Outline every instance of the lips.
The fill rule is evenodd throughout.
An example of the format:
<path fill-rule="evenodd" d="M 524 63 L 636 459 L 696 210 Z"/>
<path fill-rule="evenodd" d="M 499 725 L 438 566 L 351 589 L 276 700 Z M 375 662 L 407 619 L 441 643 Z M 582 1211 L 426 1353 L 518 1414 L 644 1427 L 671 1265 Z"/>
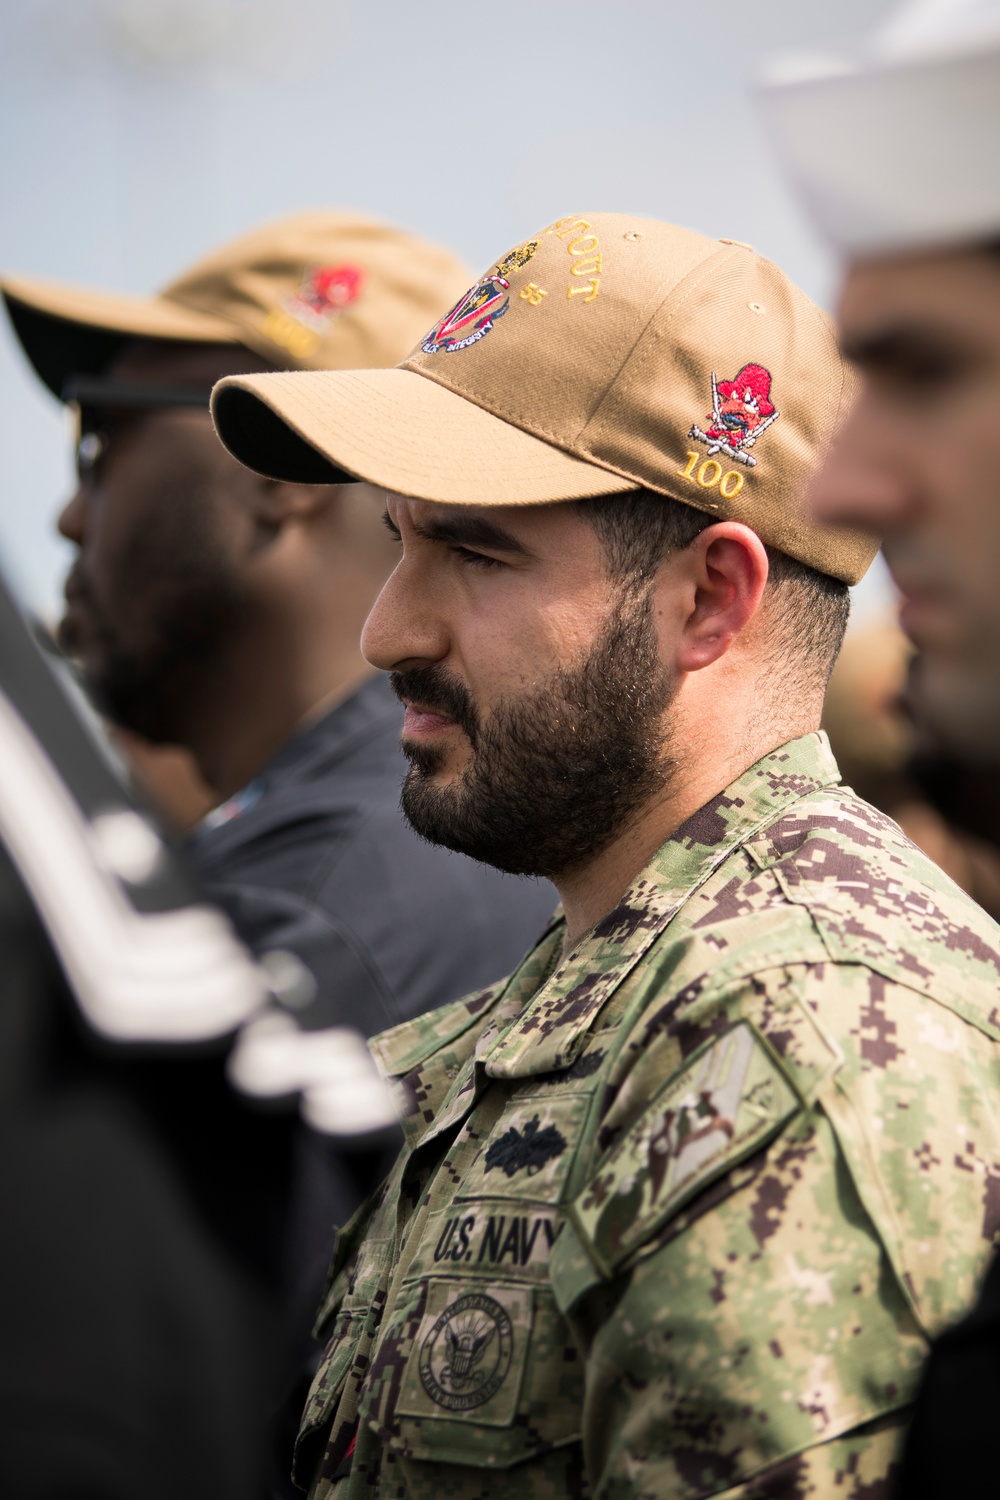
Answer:
<path fill-rule="evenodd" d="M 403 730 L 404 738 L 420 738 L 442 733 L 456 726 L 454 720 L 445 714 L 417 705 L 407 704 L 405 708 Z"/>
<path fill-rule="evenodd" d="M 412 742 L 438 737 L 455 728 L 461 730 L 475 749 L 478 732 L 478 717 L 467 688 L 456 678 L 438 664 L 390 672 L 390 687 L 405 708 L 403 738 Z"/>

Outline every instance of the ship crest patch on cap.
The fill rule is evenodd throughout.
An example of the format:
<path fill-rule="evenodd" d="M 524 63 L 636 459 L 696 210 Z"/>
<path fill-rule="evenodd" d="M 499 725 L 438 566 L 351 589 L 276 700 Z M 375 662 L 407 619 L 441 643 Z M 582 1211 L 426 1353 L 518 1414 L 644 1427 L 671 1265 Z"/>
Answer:
<path fill-rule="evenodd" d="M 750 363 L 741 368 L 734 379 L 718 381 L 714 370 L 711 375 L 712 411 L 706 416 L 707 428 L 703 429 L 696 423 L 690 427 L 688 438 L 706 444 L 710 458 L 719 452 L 747 466 L 756 466 L 757 460 L 750 452 L 760 437 L 781 416 L 770 398 L 772 379 L 770 372 L 760 364 Z"/>
<path fill-rule="evenodd" d="M 270 311 L 261 329 L 265 336 L 286 348 L 296 357 L 307 357 L 315 352 L 333 321 L 359 297 L 365 280 L 365 270 L 352 262 L 334 265 L 312 267 L 306 270 L 295 293 L 282 299 L 281 306 Z"/>
<path fill-rule="evenodd" d="M 478 342 L 491 331 L 496 321 L 509 310 L 510 276 L 530 261 L 539 246 L 536 240 L 523 243 L 502 259 L 491 274 L 471 287 L 455 306 L 435 324 L 421 344 L 422 352 L 428 354 L 457 352 Z"/>

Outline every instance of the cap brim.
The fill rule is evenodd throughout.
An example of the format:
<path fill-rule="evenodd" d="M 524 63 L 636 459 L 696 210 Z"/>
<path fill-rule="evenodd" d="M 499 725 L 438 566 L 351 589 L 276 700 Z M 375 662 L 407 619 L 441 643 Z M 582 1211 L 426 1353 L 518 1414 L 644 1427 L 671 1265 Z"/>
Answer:
<path fill-rule="evenodd" d="M 187 342 L 240 343 L 239 335 L 231 323 L 186 308 L 165 298 L 142 298 L 122 296 L 50 282 L 9 276 L 0 279 L 0 287 L 16 334 L 40 379 L 59 397 L 69 374 L 101 374 L 119 349 L 132 339 L 145 338 Z"/>
<path fill-rule="evenodd" d="M 244 465 L 271 478 L 300 483 L 335 483 L 357 478 L 395 493 L 443 503 L 494 505 L 542 504 L 639 489 L 637 482 L 580 459 L 504 421 L 428 377 L 399 368 L 355 371 L 298 372 L 228 377 L 215 387 L 211 407 L 221 441 Z"/>

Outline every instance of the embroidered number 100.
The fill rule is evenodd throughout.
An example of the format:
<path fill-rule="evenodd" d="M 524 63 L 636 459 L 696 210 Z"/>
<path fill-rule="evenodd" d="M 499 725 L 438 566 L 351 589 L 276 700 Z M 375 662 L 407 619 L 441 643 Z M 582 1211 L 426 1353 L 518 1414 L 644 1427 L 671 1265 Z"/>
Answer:
<path fill-rule="evenodd" d="M 686 450 L 687 464 L 677 472 L 683 477 L 705 489 L 710 489 L 718 485 L 721 495 L 727 499 L 736 498 L 743 486 L 745 477 L 737 470 L 730 470 L 723 473 L 721 464 L 715 458 L 706 458 L 694 472 L 700 455 L 696 451 Z"/>

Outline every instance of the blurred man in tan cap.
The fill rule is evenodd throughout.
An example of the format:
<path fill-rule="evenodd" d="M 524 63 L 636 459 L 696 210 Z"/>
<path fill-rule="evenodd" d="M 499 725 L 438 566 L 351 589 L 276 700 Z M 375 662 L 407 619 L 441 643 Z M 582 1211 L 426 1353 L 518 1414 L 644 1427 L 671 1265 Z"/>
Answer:
<path fill-rule="evenodd" d="M 780 148 L 813 215 L 847 265 L 839 311 L 842 345 L 864 375 L 860 399 L 815 487 L 815 511 L 822 520 L 874 526 L 884 532 L 885 555 L 904 600 L 900 621 L 916 647 L 912 700 L 937 741 L 984 778 L 980 832 L 989 829 L 993 799 L 987 776 L 1000 760 L 1000 477 L 994 451 L 1000 424 L 1000 182 L 995 159 L 1000 126 L 1000 0 L 912 0 L 893 14 L 859 63 L 776 82 L 764 97 Z M 975 1311 L 940 1341 L 929 1364 L 910 1440 L 900 1496 L 993 1493 L 997 1487 L 995 1414 L 1000 1397 L 1000 1261 L 995 1259 Z M 1000 1005 L 988 1017 L 995 1029 Z"/>
<path fill-rule="evenodd" d="M 60 636 L 110 719 L 146 742 L 184 746 L 192 753 L 216 810 L 192 833 L 187 850 L 207 887 L 259 955 L 278 950 L 275 972 L 306 1027 L 354 1026 L 368 1034 L 445 1002 L 504 973 L 543 927 L 555 903 L 551 887 L 510 879 L 418 840 L 398 811 L 400 709 L 385 679 L 360 656 L 360 628 L 395 558 L 381 521 L 382 501 L 365 487 L 264 480 L 242 468 L 217 444 L 208 410 L 210 387 L 234 370 L 392 365 L 467 281 L 460 262 L 436 245 L 352 213 L 315 212 L 266 226 L 214 252 L 152 299 L 138 299 L 8 277 L 1 285 L 15 330 L 40 379 L 79 411 L 79 485 L 59 524 L 77 548 Z M 367 1166 L 303 1141 L 299 1198 L 303 1216 L 292 1251 L 296 1325 L 306 1339 L 328 1254 L 331 1223 L 345 1219 L 368 1190 Z"/>
<path fill-rule="evenodd" d="M 968 1296 L 998 1222 L 988 1184 L 1000 1169 L 1000 1123 L 985 1097 L 1000 1051 L 992 1025 L 1000 930 L 887 821 L 842 785 L 819 724 L 824 687 L 846 623 L 848 584 L 861 577 L 877 546 L 871 532 L 811 521 L 803 492 L 853 394 L 827 318 L 751 248 L 639 218 L 592 213 L 563 217 L 501 257 L 397 370 L 243 376 L 222 382 L 212 401 L 221 439 L 260 474 L 384 485 L 401 558 L 365 627 L 364 648 L 406 703 L 404 808 L 424 836 L 508 870 L 550 875 L 563 897 L 560 917 L 507 983 L 387 1033 L 372 1044 L 385 1071 L 409 1089 L 408 1146 L 382 1194 L 339 1243 L 319 1321 L 329 1343 L 303 1419 L 296 1473 L 316 1498 L 473 1496 L 868 1497 L 884 1492 L 928 1337 Z"/>

